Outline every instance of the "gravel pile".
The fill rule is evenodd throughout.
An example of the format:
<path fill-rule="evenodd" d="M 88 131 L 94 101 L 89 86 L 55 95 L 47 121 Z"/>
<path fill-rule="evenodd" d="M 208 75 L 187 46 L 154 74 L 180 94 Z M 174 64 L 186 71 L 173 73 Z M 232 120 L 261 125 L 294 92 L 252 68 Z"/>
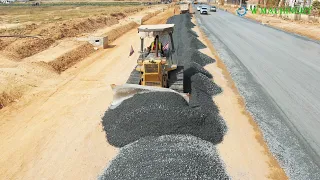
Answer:
<path fill-rule="evenodd" d="M 151 93 L 137 94 L 121 103 L 117 108 L 108 110 L 103 118 L 104 130 L 107 132 L 108 142 L 117 147 L 122 147 L 135 141 L 147 136 L 158 136 L 170 134 L 190 134 L 216 144 L 222 141 L 224 133 L 221 129 L 225 129 L 225 125 L 221 123 L 218 109 L 213 104 L 210 96 L 208 97 L 211 102 L 210 111 L 207 106 L 206 112 L 200 109 L 190 107 L 183 97 L 175 93 L 167 92 L 149 92 Z"/>
<path fill-rule="evenodd" d="M 208 142 L 192 136 L 174 135 L 166 135 L 168 136 L 154 137 L 149 137 L 141 139 L 122 148 L 121 148 L 120 152 L 105 171 L 98 179 L 103 180 L 128 180 L 137 179 L 141 180 L 146 179 L 146 180 L 153 179 L 183 179 L 188 180 L 203 179 L 230 179 L 224 170 L 224 166 L 217 154 L 215 146 Z"/>
<path fill-rule="evenodd" d="M 194 107 L 202 106 L 204 108 L 208 108 L 212 106 L 214 106 L 216 110 L 217 109 L 215 106 L 214 102 L 212 100 L 212 96 L 218 94 L 222 92 L 222 89 L 214 83 L 211 82 L 213 81 L 201 73 L 196 73 L 198 74 L 193 75 L 191 79 L 191 96 L 189 102 L 189 106 Z"/>
<path fill-rule="evenodd" d="M 184 66 L 184 92 L 191 92 L 191 97 L 188 104 L 183 97 L 178 94 L 170 92 L 152 92 L 141 94 L 137 94 L 130 98 L 123 101 L 119 106 L 114 109 L 110 109 L 106 112 L 102 122 L 107 135 L 108 141 L 112 146 L 121 147 L 119 155 L 114 159 L 101 177 L 101 179 L 208 179 L 229 179 L 225 173 L 217 154 L 214 145 L 222 141 L 227 129 L 225 122 L 219 114 L 219 110 L 212 100 L 212 96 L 222 92 L 221 88 L 216 85 L 212 80 L 212 75 L 202 67 L 215 61 L 197 50 L 206 47 L 197 39 L 197 35 L 190 29 L 195 26 L 190 20 L 190 15 L 185 14 L 183 15 L 175 16 L 168 20 L 168 23 L 175 23 L 175 30 L 173 36 L 175 43 L 176 51 L 172 58 L 179 61 L 178 66 Z M 136 81 L 133 73 L 128 82 Z"/>
<path fill-rule="evenodd" d="M 177 61 L 180 66 L 184 66 L 184 92 L 188 93 L 192 93 L 191 90 L 191 76 L 197 73 L 202 73 L 210 78 L 213 76 L 202 67 L 206 65 L 215 62 L 212 58 L 198 51 L 198 49 L 207 48 L 197 37 L 199 36 L 195 32 L 191 30 L 195 25 L 191 21 L 191 17 L 188 13 L 183 15 L 171 17 L 168 21 L 168 23 L 174 23 L 175 27 L 173 35 L 173 38 L 175 45 L 176 52 L 173 55 L 173 59 Z"/>

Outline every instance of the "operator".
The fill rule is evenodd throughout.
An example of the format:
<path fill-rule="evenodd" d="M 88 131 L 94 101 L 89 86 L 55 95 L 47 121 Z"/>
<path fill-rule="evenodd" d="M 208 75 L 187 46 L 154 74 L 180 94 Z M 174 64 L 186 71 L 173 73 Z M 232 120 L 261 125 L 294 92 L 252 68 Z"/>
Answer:
<path fill-rule="evenodd" d="M 156 49 L 155 43 L 156 45 L 156 39 L 158 39 L 158 52 L 159 50 L 162 56 L 164 54 L 163 49 L 162 43 L 159 41 L 159 37 L 157 34 L 154 40 L 148 48 L 148 55 L 150 52 L 155 53 Z"/>

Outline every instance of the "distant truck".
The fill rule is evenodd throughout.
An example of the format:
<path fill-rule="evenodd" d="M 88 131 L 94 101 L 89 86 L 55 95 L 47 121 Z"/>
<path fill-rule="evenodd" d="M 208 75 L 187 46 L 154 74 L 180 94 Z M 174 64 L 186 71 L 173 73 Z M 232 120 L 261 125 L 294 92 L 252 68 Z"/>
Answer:
<path fill-rule="evenodd" d="M 180 3 L 180 14 L 189 13 L 189 3 Z"/>

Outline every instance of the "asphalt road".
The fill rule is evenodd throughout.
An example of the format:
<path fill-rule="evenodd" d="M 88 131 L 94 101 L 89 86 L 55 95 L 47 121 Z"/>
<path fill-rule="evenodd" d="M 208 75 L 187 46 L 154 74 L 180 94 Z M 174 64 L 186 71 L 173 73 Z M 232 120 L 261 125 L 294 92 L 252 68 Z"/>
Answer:
<path fill-rule="evenodd" d="M 320 155 L 320 43 L 272 28 L 260 24 L 234 15 L 224 11 L 218 10 L 218 12 L 212 12 L 208 15 L 201 15 L 196 11 L 196 18 L 199 24 L 212 42 L 221 58 L 227 66 L 240 92 L 246 100 L 248 110 L 252 113 L 262 130 L 269 147 L 276 157 L 291 179 L 320 179 L 319 171 Z"/>

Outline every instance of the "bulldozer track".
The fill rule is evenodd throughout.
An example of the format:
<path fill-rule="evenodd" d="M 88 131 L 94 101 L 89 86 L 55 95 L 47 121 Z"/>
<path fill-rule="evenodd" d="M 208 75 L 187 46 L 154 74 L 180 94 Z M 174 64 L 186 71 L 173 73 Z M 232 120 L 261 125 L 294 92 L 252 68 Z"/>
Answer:
<path fill-rule="evenodd" d="M 139 84 L 140 80 L 140 72 L 135 70 L 134 68 L 132 72 L 131 72 L 130 76 L 127 81 L 126 83 L 129 84 Z"/>
<path fill-rule="evenodd" d="M 184 91 L 183 78 L 184 80 L 184 70 L 183 66 L 178 66 L 177 69 L 170 72 L 169 73 L 169 79 L 168 84 L 169 82 L 169 88 L 178 92 L 183 93 Z"/>

